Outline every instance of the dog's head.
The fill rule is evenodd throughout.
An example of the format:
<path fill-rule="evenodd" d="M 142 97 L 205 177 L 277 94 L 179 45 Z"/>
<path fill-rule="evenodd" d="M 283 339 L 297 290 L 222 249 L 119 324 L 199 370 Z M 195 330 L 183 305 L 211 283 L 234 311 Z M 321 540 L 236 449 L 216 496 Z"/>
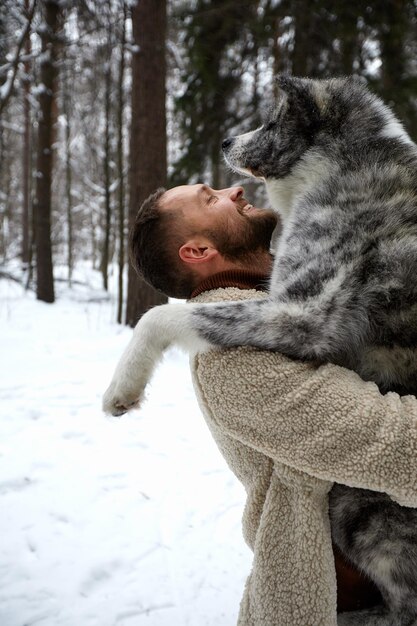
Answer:
<path fill-rule="evenodd" d="M 282 75 L 277 78 L 280 88 L 280 97 L 277 104 L 261 127 L 251 132 L 226 139 L 221 146 L 227 162 L 235 171 L 267 180 L 283 178 L 289 174 L 300 159 L 312 148 L 326 154 L 327 158 L 332 158 L 332 150 L 336 143 L 348 151 L 353 142 L 365 142 L 381 133 L 393 116 L 380 100 L 371 94 L 359 80 L 351 77 L 325 80 L 316 80 Z"/>

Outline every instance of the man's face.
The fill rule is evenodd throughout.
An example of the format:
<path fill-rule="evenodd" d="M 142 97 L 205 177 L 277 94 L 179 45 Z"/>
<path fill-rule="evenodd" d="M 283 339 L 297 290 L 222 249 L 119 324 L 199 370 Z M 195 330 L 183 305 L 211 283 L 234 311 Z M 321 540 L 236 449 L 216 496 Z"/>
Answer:
<path fill-rule="evenodd" d="M 167 209 L 178 213 L 179 224 L 184 227 L 184 238 L 194 234 L 203 235 L 212 240 L 218 251 L 230 259 L 235 259 L 259 249 L 268 250 L 272 233 L 277 223 L 277 217 L 272 210 L 254 208 L 244 197 L 244 190 L 240 187 L 235 187 L 219 190 L 215 190 L 204 184 L 177 186 L 165 192 L 161 198 L 159 203 L 161 210 Z"/>

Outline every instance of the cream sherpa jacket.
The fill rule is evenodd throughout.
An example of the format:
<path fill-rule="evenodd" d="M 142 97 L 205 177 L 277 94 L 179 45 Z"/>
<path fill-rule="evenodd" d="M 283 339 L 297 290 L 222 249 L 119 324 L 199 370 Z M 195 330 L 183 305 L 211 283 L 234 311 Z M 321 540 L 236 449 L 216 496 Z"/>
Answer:
<path fill-rule="evenodd" d="M 411 397 L 400 397 L 393 393 L 382 396 L 374 383 L 365 383 L 354 373 L 333 365 L 316 366 L 291 360 L 279 354 L 248 348 L 213 350 L 195 357 L 192 362 L 193 379 L 200 406 L 219 448 L 233 471 L 246 488 L 247 501 L 243 517 L 243 535 L 254 553 L 253 566 L 244 591 L 238 622 L 238 626 L 336 626 L 336 579 L 329 524 L 327 495 L 334 482 L 385 492 L 402 505 L 417 507 L 417 400 Z M 229 288 L 202 293 L 193 302 L 236 300 L 266 297 L 258 291 Z"/>

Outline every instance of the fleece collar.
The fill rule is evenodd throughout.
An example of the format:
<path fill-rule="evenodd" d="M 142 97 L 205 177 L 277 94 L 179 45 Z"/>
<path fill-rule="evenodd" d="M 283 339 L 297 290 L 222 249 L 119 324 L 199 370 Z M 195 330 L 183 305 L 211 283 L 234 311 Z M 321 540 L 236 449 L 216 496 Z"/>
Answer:
<path fill-rule="evenodd" d="M 269 277 L 264 274 L 253 272 L 249 270 L 236 269 L 234 270 L 229 270 L 217 273 L 203 280 L 193 291 L 190 297 L 193 298 L 206 291 L 221 288 L 235 287 L 241 289 L 255 289 L 259 291 L 267 291 L 268 287 Z"/>

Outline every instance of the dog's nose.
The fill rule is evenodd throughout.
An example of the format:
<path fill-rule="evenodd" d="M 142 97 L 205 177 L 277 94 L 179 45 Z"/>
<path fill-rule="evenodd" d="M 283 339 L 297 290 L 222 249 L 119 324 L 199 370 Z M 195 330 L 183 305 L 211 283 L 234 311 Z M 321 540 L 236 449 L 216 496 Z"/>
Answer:
<path fill-rule="evenodd" d="M 222 143 L 222 150 L 225 151 L 233 144 L 234 140 L 234 138 L 226 138 Z"/>

